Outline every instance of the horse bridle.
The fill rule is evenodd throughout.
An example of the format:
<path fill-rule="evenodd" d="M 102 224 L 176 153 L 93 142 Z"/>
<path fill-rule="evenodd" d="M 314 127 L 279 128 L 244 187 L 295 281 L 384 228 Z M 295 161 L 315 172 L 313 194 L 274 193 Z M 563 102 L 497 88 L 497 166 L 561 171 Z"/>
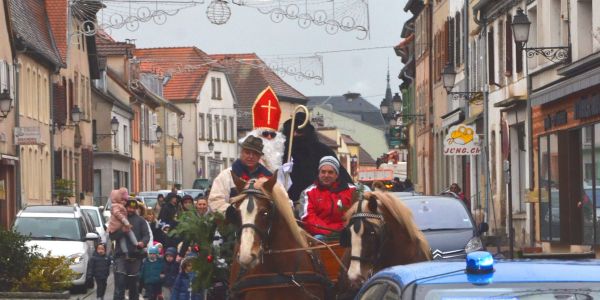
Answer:
<path fill-rule="evenodd" d="M 268 249 L 270 235 L 274 216 L 273 215 L 276 211 L 276 206 L 275 202 L 271 200 L 260 190 L 254 187 L 255 179 L 249 180 L 249 187 L 241 192 L 240 195 L 247 195 L 248 204 L 246 208 L 248 213 L 252 213 L 255 208 L 255 197 L 261 199 L 265 200 L 270 202 L 271 206 L 271 212 L 268 217 L 268 226 L 266 232 L 254 224 L 248 223 L 241 224 L 237 232 L 237 236 L 238 242 L 241 237 L 241 233 L 244 228 L 250 228 L 254 230 L 261 238 L 261 258 L 262 256 L 263 249 Z M 247 197 L 243 197 L 238 200 L 230 204 L 234 205 L 243 201 Z"/>
<path fill-rule="evenodd" d="M 357 211 L 352 215 L 348 224 L 343 230 L 340 239 L 340 245 L 344 247 L 351 247 L 350 241 L 351 235 L 350 229 L 357 233 L 360 229 L 360 224 L 365 222 L 380 228 L 380 238 L 379 236 L 380 241 L 379 246 L 381 247 L 385 238 L 385 234 L 386 226 L 383 215 L 380 213 L 376 213 L 362 212 L 362 203 L 365 199 L 361 199 L 358 203 Z M 374 264 L 379 260 L 381 253 L 379 250 L 376 259 L 372 259 L 360 256 L 350 256 L 350 260 L 355 260 L 367 262 Z M 382 224 L 378 226 L 368 221 L 370 219 L 376 219 L 381 220 Z M 350 226 L 354 227 L 351 229 Z"/>

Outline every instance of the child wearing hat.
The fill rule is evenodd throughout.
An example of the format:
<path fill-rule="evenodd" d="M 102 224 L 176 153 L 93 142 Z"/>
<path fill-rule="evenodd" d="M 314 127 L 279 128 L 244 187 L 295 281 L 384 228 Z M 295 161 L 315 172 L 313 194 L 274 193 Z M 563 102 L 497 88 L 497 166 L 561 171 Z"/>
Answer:
<path fill-rule="evenodd" d="M 162 284 L 163 295 L 165 299 L 170 299 L 170 297 L 174 283 L 179 273 L 180 264 L 176 261 L 177 251 L 175 247 L 168 247 L 165 252 L 165 261 L 162 272 L 164 276 L 163 279 L 163 286 Z"/>
<path fill-rule="evenodd" d="M 157 300 L 162 293 L 162 284 L 161 284 L 163 265 L 164 267 L 164 262 L 163 258 L 159 256 L 159 248 L 156 246 L 151 246 L 148 250 L 148 257 L 144 259 L 141 271 L 140 276 L 143 281 L 147 296 L 151 300 Z"/>
<path fill-rule="evenodd" d="M 113 233 L 121 229 L 126 233 L 126 236 L 132 244 L 137 245 L 138 242 L 133 231 L 131 230 L 132 226 L 129 222 L 127 216 L 127 211 L 125 205 L 129 197 L 127 189 L 123 187 L 117 190 L 113 190 L 110 195 L 111 199 L 111 215 L 107 224 L 108 234 Z M 120 243 L 122 252 L 128 255 L 128 251 L 126 242 L 124 237 Z M 110 241 L 107 245 L 111 245 Z"/>
<path fill-rule="evenodd" d="M 93 256 L 88 263 L 88 268 L 86 281 L 93 278 L 96 283 L 96 295 L 98 300 L 102 299 L 103 300 L 107 285 L 107 279 L 109 275 L 110 271 L 110 266 L 112 263 L 111 259 L 106 254 L 106 245 L 101 243 L 96 246 L 96 250 Z"/>

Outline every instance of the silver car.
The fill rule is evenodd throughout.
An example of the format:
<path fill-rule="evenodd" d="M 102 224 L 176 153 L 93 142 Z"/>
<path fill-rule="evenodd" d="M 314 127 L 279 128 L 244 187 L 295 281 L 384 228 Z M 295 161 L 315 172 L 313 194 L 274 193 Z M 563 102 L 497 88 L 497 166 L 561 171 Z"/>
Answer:
<path fill-rule="evenodd" d="M 16 232 L 26 236 L 30 236 L 30 240 L 27 243 L 28 246 L 37 246 L 40 253 L 44 255 L 50 254 L 57 257 L 62 256 L 72 260 L 70 267 L 77 275 L 73 281 L 75 288 L 82 290 L 86 290 L 86 279 L 88 262 L 95 251 L 95 247 L 99 242 L 99 236 L 96 232 L 89 229 L 92 225 L 88 224 L 89 220 L 78 205 L 68 206 L 51 206 L 42 205 L 25 207 L 18 213 L 13 227 Z"/>
<path fill-rule="evenodd" d="M 106 243 L 107 239 L 107 235 L 106 226 L 100 208 L 96 206 L 80 206 L 81 210 L 87 213 L 90 219 L 101 239 L 102 243 Z"/>

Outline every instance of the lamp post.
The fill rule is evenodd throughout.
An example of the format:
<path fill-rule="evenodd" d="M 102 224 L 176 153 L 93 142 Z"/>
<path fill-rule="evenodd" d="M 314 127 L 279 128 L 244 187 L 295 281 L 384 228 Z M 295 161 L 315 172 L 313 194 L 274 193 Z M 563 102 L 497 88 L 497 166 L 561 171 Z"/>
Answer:
<path fill-rule="evenodd" d="M 11 109 L 12 103 L 12 99 L 11 99 L 9 91 L 5 88 L 0 94 L 0 117 L 2 118 L 6 118 Z"/>
<path fill-rule="evenodd" d="M 115 116 L 113 116 L 110 122 L 111 126 L 111 133 L 105 133 L 107 134 L 101 133 L 96 133 L 96 138 L 102 138 L 114 136 L 117 134 L 120 124 L 118 120 Z"/>
<path fill-rule="evenodd" d="M 540 55 L 555 63 L 565 63 L 570 61 L 571 57 L 571 46 L 543 47 L 526 47 L 529 37 L 529 32 L 531 24 L 526 14 L 524 14 L 523 9 L 519 8 L 516 14 L 513 18 L 511 25 L 513 33 L 513 37 L 517 47 L 525 51 L 527 58 L 532 58 L 538 55 Z M 570 44 L 570 37 L 569 42 Z"/>
<path fill-rule="evenodd" d="M 452 64 L 448 63 L 445 67 L 441 74 L 442 76 L 443 85 L 446 90 L 448 95 L 452 95 L 453 100 L 458 100 L 462 99 L 470 101 L 477 96 L 482 94 L 478 91 L 456 92 L 451 91 L 454 89 L 456 77 L 457 74 Z"/>
<path fill-rule="evenodd" d="M 177 138 L 177 142 L 178 144 L 179 145 L 171 144 L 171 156 L 174 156 L 174 148 L 177 147 L 182 147 L 184 137 L 183 139 L 183 137 L 182 133 L 179 133 Z"/>

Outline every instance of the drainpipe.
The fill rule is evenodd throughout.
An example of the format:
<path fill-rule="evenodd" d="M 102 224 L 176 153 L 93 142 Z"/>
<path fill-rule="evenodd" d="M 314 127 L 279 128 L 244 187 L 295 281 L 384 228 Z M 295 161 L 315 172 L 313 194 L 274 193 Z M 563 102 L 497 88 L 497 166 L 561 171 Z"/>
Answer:
<path fill-rule="evenodd" d="M 432 103 L 433 95 L 433 80 L 430 79 L 433 78 L 433 53 L 432 48 L 433 40 L 432 36 L 433 28 L 433 9 L 432 0 L 430 0 L 428 4 L 429 16 L 428 24 L 429 28 L 428 32 L 429 62 L 429 74 L 430 78 L 429 85 L 429 91 L 428 108 L 426 114 L 431 117 L 430 112 L 432 108 L 433 102 Z M 429 133 L 428 136 L 428 148 L 427 150 L 430 155 L 431 160 L 427 171 L 430 179 L 433 172 L 433 168 L 435 160 L 435 156 L 431 156 L 433 148 L 433 143 L 432 139 L 429 139 Z M 428 186 L 426 185 L 428 176 L 425 176 L 424 181 L 425 187 L 424 192 L 428 194 L 427 188 L 429 187 L 432 191 L 431 185 L 434 183 L 430 181 Z M 425 125 L 429 126 L 429 120 L 426 120 L 427 124 Z"/>
<path fill-rule="evenodd" d="M 49 88 L 50 104 L 49 106 L 50 110 L 49 114 L 50 114 L 50 159 L 51 162 L 50 167 L 51 174 L 50 175 L 51 193 L 51 197 L 50 199 L 52 206 L 54 203 L 53 197 L 55 192 L 54 177 L 55 171 L 54 142 L 54 131 L 53 127 L 54 121 L 53 117 L 54 109 L 54 98 L 53 94 L 54 88 L 54 84 L 50 81 Z M 58 73 L 53 74 L 58 76 Z"/>
<path fill-rule="evenodd" d="M 13 60 L 13 64 L 14 68 L 13 72 L 15 73 L 14 79 L 15 93 L 14 105 L 15 109 L 14 113 L 15 119 L 15 128 L 18 128 L 20 125 L 20 110 L 19 112 L 20 104 L 19 100 L 20 96 L 19 90 L 20 76 L 20 66 L 16 54 Z M 16 194 L 15 192 L 16 200 L 16 210 L 20 210 L 22 207 L 21 179 L 21 168 L 22 164 L 19 145 L 14 145 L 16 149 L 15 153 L 19 160 L 16 170 L 15 178 L 16 188 Z M 22 53 L 26 50 L 21 51 L 17 50 L 18 53 Z"/>

